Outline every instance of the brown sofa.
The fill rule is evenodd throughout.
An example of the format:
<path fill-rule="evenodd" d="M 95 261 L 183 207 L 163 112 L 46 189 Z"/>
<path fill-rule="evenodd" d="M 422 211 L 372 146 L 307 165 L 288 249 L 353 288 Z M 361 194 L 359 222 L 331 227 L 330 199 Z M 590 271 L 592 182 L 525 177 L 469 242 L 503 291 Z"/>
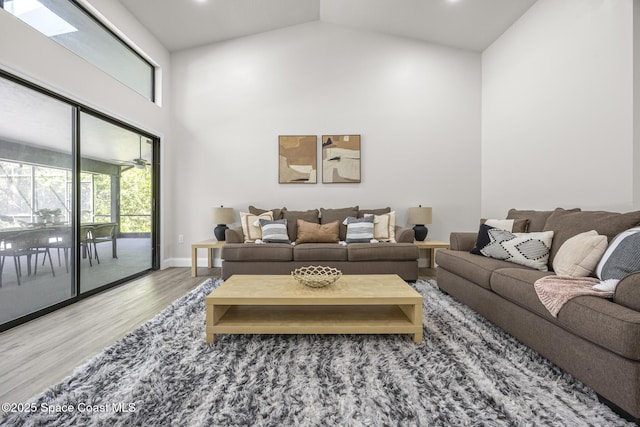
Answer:
<path fill-rule="evenodd" d="M 619 282 L 612 299 L 589 296 L 579 296 L 566 303 L 554 318 L 540 301 L 534 289 L 534 282 L 538 279 L 555 273 L 541 271 L 504 261 L 469 253 L 475 244 L 477 233 L 451 233 L 451 250 L 439 250 L 436 255 L 438 287 L 468 306 L 593 389 L 603 401 L 637 422 L 640 417 L 640 272 L 630 274 Z M 619 213 L 556 209 L 555 211 L 524 211 L 512 209 L 507 216 L 512 219 L 528 219 L 528 232 L 554 230 L 554 235 L 550 253 L 552 258 L 564 241 L 577 234 L 591 230 L 607 235 L 609 243 L 616 234 L 640 224 L 640 212 Z"/>
<path fill-rule="evenodd" d="M 243 229 L 239 227 L 226 230 L 226 242 L 221 252 L 222 262 L 222 279 L 225 280 L 235 274 L 289 274 L 295 269 L 303 266 L 320 265 L 338 268 L 344 274 L 396 274 L 406 281 L 415 281 L 418 277 L 418 267 L 419 249 L 414 244 L 414 229 L 395 226 L 395 243 L 351 243 L 347 245 L 336 243 L 302 243 L 294 245 L 283 243 L 270 243 L 266 244 L 244 243 Z M 382 215 L 391 212 L 391 208 L 363 210 L 356 206 L 342 209 L 326 209 L 303 211 L 292 211 L 285 209 L 273 209 L 274 219 L 282 218 L 287 219 L 289 240 L 295 241 L 297 231 L 294 225 L 297 219 L 324 224 L 335 221 L 341 222 L 349 216 L 362 218 L 366 214 Z M 249 212 L 258 215 L 267 211 L 250 206 Z M 341 226 L 340 240 L 344 240 L 346 228 Z"/>

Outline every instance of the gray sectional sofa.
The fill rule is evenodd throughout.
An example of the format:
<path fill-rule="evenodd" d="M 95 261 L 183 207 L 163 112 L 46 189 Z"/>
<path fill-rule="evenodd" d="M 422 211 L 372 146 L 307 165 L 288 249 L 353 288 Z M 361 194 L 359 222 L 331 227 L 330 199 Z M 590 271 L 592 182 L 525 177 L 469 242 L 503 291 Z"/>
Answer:
<path fill-rule="evenodd" d="M 344 274 L 396 274 L 406 281 L 415 281 L 418 277 L 418 266 L 419 250 L 414 243 L 414 229 L 395 226 L 395 243 L 382 242 L 378 243 L 350 243 L 346 245 L 338 243 L 317 243 L 311 242 L 292 245 L 287 243 L 245 243 L 242 227 L 226 229 L 226 242 L 221 252 L 222 262 L 222 279 L 225 280 L 235 274 L 288 274 L 296 268 L 311 265 L 320 265 L 338 268 Z M 382 215 L 392 213 L 390 208 L 364 210 L 356 206 L 342 209 L 316 209 L 304 211 L 292 211 L 285 209 L 272 209 L 274 219 L 287 219 L 288 236 L 292 242 L 296 241 L 297 233 L 296 222 L 299 218 L 310 223 L 327 224 L 338 220 L 340 224 L 349 216 L 361 218 L 366 214 Z M 250 206 L 248 211 L 257 216 L 268 211 Z M 340 240 L 345 240 L 346 226 L 340 225 Z"/>
<path fill-rule="evenodd" d="M 528 232 L 554 230 L 548 271 L 541 271 L 509 262 L 470 253 L 476 242 L 477 232 L 451 233 L 451 250 L 439 250 L 436 255 L 438 285 L 440 289 L 471 308 L 593 389 L 603 401 L 637 422 L 640 417 L 640 272 L 630 274 L 620 281 L 612 299 L 589 296 L 579 296 L 569 300 L 554 318 L 539 299 L 534 288 L 534 281 L 554 273 L 551 268 L 551 260 L 565 241 L 577 234 L 592 230 L 607 236 L 609 242 L 620 232 L 640 224 L 640 212 L 619 213 L 557 209 L 553 211 L 526 211 L 511 209 L 506 218 L 528 220 Z"/>

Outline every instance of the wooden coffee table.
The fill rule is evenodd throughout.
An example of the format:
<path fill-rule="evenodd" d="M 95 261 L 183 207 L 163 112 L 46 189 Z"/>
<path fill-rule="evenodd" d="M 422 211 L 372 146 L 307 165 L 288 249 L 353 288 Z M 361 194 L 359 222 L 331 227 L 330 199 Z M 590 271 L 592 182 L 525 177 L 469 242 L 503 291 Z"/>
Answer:
<path fill-rule="evenodd" d="M 234 275 L 206 297 L 206 341 L 210 343 L 214 341 L 217 334 L 412 334 L 415 343 L 422 342 L 422 296 L 396 275 L 344 275 L 336 282 L 324 288 L 312 288 L 301 284 L 290 276 L 282 275 Z"/>

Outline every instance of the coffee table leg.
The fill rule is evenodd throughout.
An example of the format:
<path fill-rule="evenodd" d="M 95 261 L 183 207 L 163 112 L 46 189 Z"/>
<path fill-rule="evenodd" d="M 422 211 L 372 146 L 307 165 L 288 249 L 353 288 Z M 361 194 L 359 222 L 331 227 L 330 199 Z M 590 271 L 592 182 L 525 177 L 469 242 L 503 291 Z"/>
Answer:
<path fill-rule="evenodd" d="M 416 332 L 413 337 L 413 341 L 416 343 L 421 343 L 423 339 L 422 316 L 422 303 L 418 304 L 415 304 L 414 307 L 413 319 L 412 320 L 415 326 L 418 328 L 419 332 Z"/>
<path fill-rule="evenodd" d="M 211 304 L 207 304 L 206 307 L 206 342 L 209 343 L 213 343 L 215 340 L 215 334 L 209 331 L 209 329 L 213 327 L 214 311 L 214 306 Z"/>

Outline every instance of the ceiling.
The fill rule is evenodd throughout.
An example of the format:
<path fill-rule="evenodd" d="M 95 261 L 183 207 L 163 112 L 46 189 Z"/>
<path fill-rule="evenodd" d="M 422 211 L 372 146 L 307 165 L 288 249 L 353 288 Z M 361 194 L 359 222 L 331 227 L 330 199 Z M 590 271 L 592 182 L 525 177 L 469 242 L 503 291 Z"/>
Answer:
<path fill-rule="evenodd" d="M 360 29 L 414 38 L 447 46 L 482 52 L 529 8 L 537 0 L 295 0 L 119 0 L 168 50 L 175 51 L 250 35 L 314 21 L 320 21 Z"/>

